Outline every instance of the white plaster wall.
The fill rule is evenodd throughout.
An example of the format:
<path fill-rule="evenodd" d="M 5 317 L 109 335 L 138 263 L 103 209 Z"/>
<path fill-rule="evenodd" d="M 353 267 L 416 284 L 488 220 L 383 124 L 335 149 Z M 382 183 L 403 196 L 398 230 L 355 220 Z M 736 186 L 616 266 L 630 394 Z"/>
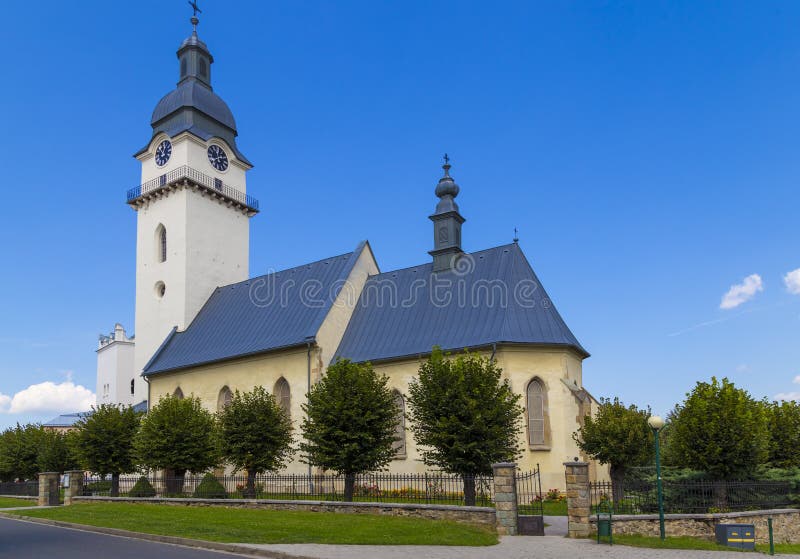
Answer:
<path fill-rule="evenodd" d="M 97 383 L 96 392 L 98 404 L 115 403 L 126 405 L 133 405 L 146 398 L 146 387 L 139 387 L 138 394 L 144 390 L 145 396 L 135 401 L 135 395 L 130 395 L 130 380 L 135 378 L 135 389 L 138 384 L 144 384 L 143 380 L 135 371 L 135 346 L 133 342 L 115 341 L 97 350 Z M 110 385 L 107 393 L 102 389 L 106 383 Z"/>

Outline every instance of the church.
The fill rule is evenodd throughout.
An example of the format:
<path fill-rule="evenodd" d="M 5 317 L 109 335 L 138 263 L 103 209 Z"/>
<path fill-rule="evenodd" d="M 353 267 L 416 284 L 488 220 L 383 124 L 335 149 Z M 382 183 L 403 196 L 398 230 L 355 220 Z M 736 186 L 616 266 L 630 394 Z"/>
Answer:
<path fill-rule="evenodd" d="M 431 216 L 432 248 L 416 267 L 382 271 L 368 241 L 356 241 L 328 258 L 258 277 L 249 277 L 249 221 L 259 215 L 259 202 L 247 191 L 247 174 L 253 165 L 237 144 L 237 127 L 232 111 L 212 87 L 213 56 L 197 33 L 198 18 L 192 17 L 193 31 L 177 50 L 179 82 L 156 106 L 151 116 L 152 137 L 134 156 L 141 162 L 141 184 L 127 192 L 127 203 L 136 214 L 135 336 L 129 336 L 120 324 L 98 343 L 97 402 L 151 406 L 167 394 L 199 397 L 206 409 L 217 411 L 226 405 L 235 390 L 246 391 L 259 384 L 271 391 L 298 428 L 306 393 L 336 358 L 371 363 L 376 371 L 387 376 L 400 410 L 404 408 L 409 383 L 435 345 L 452 354 L 468 349 L 494 359 L 521 398 L 525 413 L 519 465 L 527 470 L 540 463 L 545 487 L 564 487 L 563 461 L 583 456 L 571 437 L 585 416 L 594 412 L 598 403 L 583 386 L 582 363 L 589 355 L 562 319 L 517 242 L 471 252 L 462 250 L 462 228 L 466 222 L 456 201 L 459 191 L 446 156 L 441 176 L 431 175 Z M 407 473 L 426 470 L 403 415 L 398 413 L 396 454 L 389 471 Z M 286 471 L 302 474 L 308 467 L 295 458 Z"/>

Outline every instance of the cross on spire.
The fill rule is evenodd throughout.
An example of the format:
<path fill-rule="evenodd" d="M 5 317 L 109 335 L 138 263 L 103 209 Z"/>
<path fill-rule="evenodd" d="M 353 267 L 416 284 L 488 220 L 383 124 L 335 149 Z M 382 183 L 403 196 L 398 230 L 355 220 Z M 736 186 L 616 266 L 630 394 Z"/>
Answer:
<path fill-rule="evenodd" d="M 197 17 L 197 13 L 202 13 L 202 11 L 197 4 L 197 0 L 188 0 L 188 4 L 190 5 L 193 10 L 193 16 L 189 19 L 193 27 L 193 32 L 196 33 L 196 28 L 199 21 Z"/>
<path fill-rule="evenodd" d="M 515 226 L 514 231 L 514 236 L 513 241 L 515 244 L 518 243 L 519 239 L 518 234 L 518 230 Z"/>

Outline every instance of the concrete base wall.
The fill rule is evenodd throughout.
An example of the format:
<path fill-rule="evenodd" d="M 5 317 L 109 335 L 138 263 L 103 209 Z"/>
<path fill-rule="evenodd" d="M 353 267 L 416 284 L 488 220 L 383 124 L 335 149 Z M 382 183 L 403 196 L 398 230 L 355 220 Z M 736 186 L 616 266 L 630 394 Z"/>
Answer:
<path fill-rule="evenodd" d="M 773 517 L 773 535 L 775 543 L 800 543 L 800 510 L 792 509 L 751 511 L 728 513 L 693 515 L 689 514 L 677 514 L 665 515 L 665 530 L 667 537 L 676 536 L 688 536 L 714 540 L 715 525 L 738 523 L 755 525 L 756 543 L 767 544 L 769 540 L 767 518 Z M 633 534 L 659 537 L 659 520 L 657 515 L 620 515 L 613 517 L 613 530 L 615 534 Z M 597 519 L 594 515 L 590 520 L 594 529 Z"/>
<path fill-rule="evenodd" d="M 373 514 L 438 519 L 496 527 L 495 509 L 487 507 L 467 507 L 442 505 L 375 503 L 355 503 L 328 501 L 227 499 L 222 500 L 208 499 L 163 498 L 93 497 L 73 497 L 72 503 L 95 502 L 112 502 L 160 504 L 178 506 L 211 506 L 279 510 L 294 510 L 312 512 L 326 512 L 356 514 Z"/>

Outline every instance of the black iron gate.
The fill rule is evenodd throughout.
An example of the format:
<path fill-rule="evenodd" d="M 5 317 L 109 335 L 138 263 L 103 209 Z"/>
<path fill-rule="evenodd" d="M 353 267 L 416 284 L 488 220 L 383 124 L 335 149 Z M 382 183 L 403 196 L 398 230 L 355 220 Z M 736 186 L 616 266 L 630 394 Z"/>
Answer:
<path fill-rule="evenodd" d="M 518 534 L 523 535 L 544 536 L 543 507 L 540 470 L 538 463 L 533 471 L 525 472 L 517 471 L 515 475 L 517 498 L 517 509 L 518 513 L 517 520 Z"/>

